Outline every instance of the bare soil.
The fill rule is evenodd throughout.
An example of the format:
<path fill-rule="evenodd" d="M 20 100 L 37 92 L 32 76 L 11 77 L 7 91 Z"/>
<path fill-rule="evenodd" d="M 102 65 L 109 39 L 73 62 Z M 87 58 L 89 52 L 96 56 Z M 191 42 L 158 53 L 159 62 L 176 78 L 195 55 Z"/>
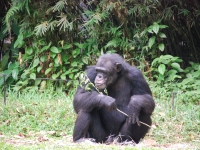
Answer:
<path fill-rule="evenodd" d="M 74 143 L 73 143 L 71 135 L 69 136 L 62 133 L 61 133 L 58 138 L 55 131 L 51 131 L 45 132 L 46 131 L 42 131 L 37 133 L 30 132 L 30 133 L 26 135 L 22 134 L 15 135 L 11 137 L 0 134 L 0 141 L 5 142 L 7 145 L 11 145 L 15 147 L 21 147 L 19 146 L 27 147 L 44 144 L 45 145 L 51 146 L 55 145 L 58 147 L 63 147 L 67 146 L 67 147 L 71 146 L 74 147 L 78 144 Z M 193 149 L 197 150 L 199 148 L 198 147 L 188 143 L 174 143 L 158 144 L 155 140 L 149 139 L 147 138 L 138 144 L 133 147 L 138 148 L 144 148 L 167 149 L 174 150 L 181 149 L 179 150 L 188 149 Z M 91 141 L 91 143 L 83 143 L 83 147 L 84 145 L 85 144 L 88 146 L 90 144 L 93 146 L 99 146 L 103 144 L 92 143 Z M 114 144 L 110 144 L 114 146 L 116 145 Z M 115 146 L 119 146 L 118 144 Z M 105 149 L 105 148 L 106 147 L 102 148 Z"/>

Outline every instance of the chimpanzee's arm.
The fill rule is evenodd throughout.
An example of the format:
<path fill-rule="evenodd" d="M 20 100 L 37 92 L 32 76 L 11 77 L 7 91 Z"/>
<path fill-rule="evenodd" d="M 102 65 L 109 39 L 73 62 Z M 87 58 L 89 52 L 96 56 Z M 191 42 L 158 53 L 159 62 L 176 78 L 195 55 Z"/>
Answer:
<path fill-rule="evenodd" d="M 85 86 L 78 88 L 74 98 L 73 105 L 76 112 L 77 113 L 81 110 L 85 112 L 90 112 L 95 108 L 105 107 L 110 110 L 116 109 L 115 99 L 112 98 L 112 97 L 104 95 L 99 93 L 95 90 L 93 89 L 89 91 L 87 91 L 85 90 Z M 90 66 L 86 71 L 88 77 L 93 84 L 96 76 L 96 71 L 94 66 Z"/>
<path fill-rule="evenodd" d="M 129 121 L 133 123 L 138 122 L 138 118 L 140 113 L 151 115 L 155 107 L 155 103 L 152 97 L 152 94 L 148 84 L 145 79 L 140 70 L 136 68 L 132 68 L 134 69 L 131 69 L 129 75 L 128 74 L 131 84 L 132 82 L 132 95 L 129 104 L 128 109 L 129 107 L 129 115 L 131 116 L 129 119 Z"/>

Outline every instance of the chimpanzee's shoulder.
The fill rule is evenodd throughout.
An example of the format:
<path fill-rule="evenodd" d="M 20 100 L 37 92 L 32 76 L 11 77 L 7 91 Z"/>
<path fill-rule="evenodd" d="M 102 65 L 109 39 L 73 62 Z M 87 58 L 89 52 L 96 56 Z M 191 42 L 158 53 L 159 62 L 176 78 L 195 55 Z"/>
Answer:
<path fill-rule="evenodd" d="M 125 68 L 127 68 L 126 71 L 127 72 L 129 77 L 137 77 L 142 75 L 143 77 L 141 70 L 134 66 L 129 65 Z"/>

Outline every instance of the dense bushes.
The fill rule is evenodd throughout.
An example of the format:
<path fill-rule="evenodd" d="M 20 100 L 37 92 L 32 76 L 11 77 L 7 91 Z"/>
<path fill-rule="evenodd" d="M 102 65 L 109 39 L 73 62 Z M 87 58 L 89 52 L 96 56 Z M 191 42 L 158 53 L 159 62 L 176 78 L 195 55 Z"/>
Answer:
<path fill-rule="evenodd" d="M 153 60 L 155 61 L 152 62 L 152 67 L 153 77 L 156 81 L 156 87 L 152 87 L 156 89 L 157 89 L 155 95 L 155 96 L 163 90 L 162 88 L 164 88 L 166 93 L 164 94 L 170 97 L 173 93 L 174 94 L 185 103 L 191 102 L 196 104 L 200 104 L 200 91 L 199 87 L 200 83 L 200 65 L 197 63 L 190 62 L 190 64 L 187 68 L 183 69 L 180 67 L 179 63 L 183 61 L 180 58 L 171 56 L 171 55 L 163 55 Z M 161 89 L 159 88 L 162 87 Z"/>
<path fill-rule="evenodd" d="M 31 86 L 42 90 L 47 84 L 46 80 L 38 79 L 39 78 L 61 79 L 67 81 L 65 86 L 68 88 L 77 84 L 76 80 L 79 72 L 88 64 L 93 64 L 101 53 L 110 52 L 116 52 L 122 55 L 127 61 L 133 65 L 137 65 L 147 76 L 153 79 L 162 85 L 169 82 L 181 82 L 188 78 L 188 71 L 199 72 L 192 67 L 184 69 L 189 66 L 191 61 L 198 62 L 200 57 L 200 47 L 199 43 L 200 35 L 196 34 L 200 31 L 199 24 L 199 9 L 200 3 L 196 0 L 189 1 L 185 0 L 167 1 L 146 0 L 142 1 L 134 0 L 118 1 L 114 0 L 110 1 L 105 0 L 99 1 L 61 0 L 48 0 L 44 1 L 30 0 L 12 0 L 10 4 L 6 2 L 5 7 L 11 7 L 8 11 L 5 8 L 6 14 L 3 20 L 5 24 L 1 24 L 0 40 L 6 39 L 9 44 L 5 44 L 1 49 L 1 54 L 3 54 L 0 65 L 0 70 L 6 74 L 6 80 L 9 85 L 15 85 L 14 89 L 18 90 Z M 166 63 L 158 60 L 167 54 L 171 54 L 173 61 Z M 195 79 L 199 80 L 200 75 L 196 72 Z M 153 60 L 154 64 L 152 70 L 150 65 Z M 4 81 L 0 79 L 0 87 Z M 190 80 L 186 85 L 191 84 Z M 182 61 L 178 61 L 180 57 Z"/>

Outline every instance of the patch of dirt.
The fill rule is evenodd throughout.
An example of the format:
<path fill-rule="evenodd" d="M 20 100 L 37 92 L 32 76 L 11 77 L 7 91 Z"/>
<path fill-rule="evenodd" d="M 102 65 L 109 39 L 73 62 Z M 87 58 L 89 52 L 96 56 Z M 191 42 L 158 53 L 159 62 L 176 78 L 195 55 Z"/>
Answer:
<path fill-rule="evenodd" d="M 45 132 L 47 131 L 43 131 L 39 132 L 36 133 L 32 132 L 31 132 L 26 135 L 20 133 L 11 137 L 6 136 L 2 134 L 0 134 L 0 141 L 4 141 L 6 144 L 11 145 L 15 147 L 21 146 L 25 146 L 38 145 L 44 143 L 47 145 L 65 146 L 75 146 L 75 143 L 73 143 L 72 138 L 73 137 L 63 134 L 65 133 L 60 133 L 58 136 L 55 131 L 51 131 Z M 172 150 L 183 149 L 197 149 L 197 147 L 193 147 L 191 144 L 185 143 L 178 143 L 174 144 L 170 143 L 167 143 L 163 145 L 159 145 L 155 140 L 150 139 L 146 139 L 141 142 L 138 144 L 134 146 L 137 148 L 150 148 L 168 149 Z M 83 145 L 84 147 L 84 144 L 99 145 L 95 143 L 90 142 L 92 143 L 83 143 Z M 114 144 L 113 144 L 111 145 L 116 145 Z M 115 146 L 120 146 L 118 145 L 117 145 Z"/>
<path fill-rule="evenodd" d="M 42 131 L 40 132 L 36 132 L 38 133 L 31 132 L 25 135 L 20 133 L 17 135 L 13 135 L 15 136 L 10 137 L 0 134 L 0 141 L 4 141 L 7 144 L 15 146 L 24 146 L 37 145 L 42 143 L 46 143 L 59 145 L 62 146 L 67 145 L 68 142 L 72 143 L 72 137 L 61 133 L 60 135 L 56 135 L 57 133 L 55 131 L 51 131 L 45 132 L 46 131 Z M 57 138 L 57 136 L 61 137 L 59 138 Z"/>
<path fill-rule="evenodd" d="M 184 143 L 167 143 L 163 145 L 159 145 L 155 140 L 150 139 L 146 139 L 137 145 L 135 146 L 138 147 L 151 147 L 165 149 L 175 150 L 180 149 L 180 150 L 187 149 L 193 149 L 191 145 L 192 144 Z"/>

